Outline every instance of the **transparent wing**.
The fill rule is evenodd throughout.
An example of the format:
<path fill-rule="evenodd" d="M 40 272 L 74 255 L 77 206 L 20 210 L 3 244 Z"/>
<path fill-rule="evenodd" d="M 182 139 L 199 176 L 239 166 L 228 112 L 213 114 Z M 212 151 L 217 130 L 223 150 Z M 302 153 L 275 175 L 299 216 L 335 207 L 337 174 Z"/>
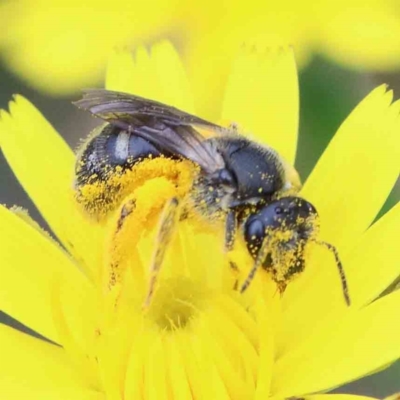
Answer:
<path fill-rule="evenodd" d="M 225 166 L 224 160 L 220 154 L 210 143 L 205 143 L 205 137 L 197 131 L 195 127 L 210 129 L 217 134 L 223 134 L 229 131 L 224 128 L 175 108 L 155 101 L 124 93 L 109 91 L 101 89 L 90 89 L 85 91 L 82 99 L 73 103 L 78 107 L 88 111 L 94 115 L 107 121 L 123 129 L 128 130 L 174 154 L 178 154 L 198 164 L 204 170 L 211 173 Z"/>

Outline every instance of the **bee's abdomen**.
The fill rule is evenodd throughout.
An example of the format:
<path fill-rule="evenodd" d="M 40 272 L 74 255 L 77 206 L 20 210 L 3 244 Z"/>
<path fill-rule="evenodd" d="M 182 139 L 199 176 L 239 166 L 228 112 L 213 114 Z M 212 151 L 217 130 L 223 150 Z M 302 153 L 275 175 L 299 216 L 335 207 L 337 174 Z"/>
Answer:
<path fill-rule="evenodd" d="M 88 183 L 92 180 L 98 180 L 105 181 L 117 170 L 121 172 L 131 168 L 138 162 L 150 158 L 154 158 L 162 156 L 168 157 L 171 155 L 162 151 L 146 140 L 138 136 L 133 132 L 129 132 L 121 129 L 110 124 L 106 124 L 102 129 L 101 133 L 93 137 L 87 144 L 78 158 L 76 169 L 76 184 L 79 186 Z"/>

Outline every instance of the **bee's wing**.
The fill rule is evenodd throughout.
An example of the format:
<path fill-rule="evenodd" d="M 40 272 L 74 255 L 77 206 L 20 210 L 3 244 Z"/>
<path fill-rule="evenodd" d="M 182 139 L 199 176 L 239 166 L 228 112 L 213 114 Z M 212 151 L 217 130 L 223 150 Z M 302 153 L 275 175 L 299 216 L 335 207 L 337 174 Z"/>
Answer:
<path fill-rule="evenodd" d="M 130 130 L 137 135 L 173 153 L 178 154 L 196 163 L 204 170 L 210 173 L 225 167 L 225 163 L 220 153 L 213 147 L 204 143 L 205 138 L 193 126 L 197 126 L 209 129 L 219 135 L 228 131 L 224 128 L 202 119 L 161 103 L 125 93 L 116 92 L 98 89 L 90 89 L 85 91 L 82 99 L 73 103 L 80 108 L 84 109 L 101 118 L 123 129 Z"/>

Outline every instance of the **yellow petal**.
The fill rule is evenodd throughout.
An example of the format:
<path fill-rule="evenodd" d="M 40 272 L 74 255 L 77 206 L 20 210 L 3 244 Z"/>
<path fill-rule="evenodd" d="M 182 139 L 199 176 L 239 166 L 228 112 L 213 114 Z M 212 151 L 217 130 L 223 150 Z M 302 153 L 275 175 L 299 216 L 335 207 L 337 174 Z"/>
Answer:
<path fill-rule="evenodd" d="M 299 94 L 297 74 L 292 48 L 268 48 L 261 51 L 250 47 L 243 47 L 240 52 L 234 64 L 228 83 L 223 104 L 222 120 L 235 122 L 258 141 L 268 144 L 275 149 L 289 162 L 293 164 L 296 151 L 298 129 L 299 107 Z"/>
<path fill-rule="evenodd" d="M 2 228 L 0 232 L 0 299 L 1 309 L 51 340 L 59 343 L 59 336 L 53 320 L 53 297 L 54 285 L 57 281 L 61 281 L 70 289 L 69 293 L 65 292 L 62 300 L 66 308 L 76 304 L 80 294 L 79 288 L 88 293 L 88 286 L 83 274 L 78 269 L 62 249 L 35 228 L 27 223 L 4 207 L 0 207 L 0 219 Z M 74 313 L 78 311 L 79 307 L 75 307 Z M 83 322 L 79 321 L 77 326 Z"/>
<path fill-rule="evenodd" d="M 268 310 L 265 304 L 260 305 L 260 309 L 258 311 L 260 342 L 259 357 L 259 363 L 257 385 L 255 396 L 255 400 L 261 400 L 269 397 L 271 387 L 271 383 L 273 375 L 275 343 L 274 340 L 275 328 L 271 322 L 272 321 L 277 322 L 277 318 L 275 319 L 278 315 L 275 308 L 278 302 L 274 300 L 273 308 Z M 271 313 L 273 316 L 271 319 Z"/>
<path fill-rule="evenodd" d="M 361 238 L 352 252 L 346 256 L 345 260 L 347 267 L 346 271 L 350 287 L 351 293 L 352 305 L 356 307 L 360 307 L 370 302 L 383 292 L 399 275 L 400 249 L 398 238 L 400 223 L 400 203 L 399 203 L 372 226 Z"/>
<path fill-rule="evenodd" d="M 275 365 L 272 394 L 278 397 L 298 396 L 333 388 L 371 373 L 394 361 L 400 357 L 400 348 L 398 334 L 400 327 L 398 312 L 400 305 L 400 292 L 395 292 L 359 311 L 354 309 L 337 318 L 322 322 L 319 327 L 309 325 L 309 334 L 305 340 L 278 359 Z M 299 373 L 299 371 L 306 371 L 306 373 Z"/>
<path fill-rule="evenodd" d="M 15 101 L 10 103 L 10 114 L 2 111 L 0 121 L 0 146 L 7 160 L 16 176 L 54 232 L 63 244 L 81 263 L 86 272 L 95 276 L 99 258 L 99 243 L 101 236 L 99 229 L 88 222 L 75 206 L 72 191 L 74 164 L 74 155 L 67 145 L 52 127 L 31 103 L 21 96 L 16 96 Z M 78 258 L 84 256 L 84 261 Z"/>
<path fill-rule="evenodd" d="M 51 400 L 56 399 L 100 400 L 105 398 L 102 394 L 87 386 L 74 371 L 62 348 L 24 334 L 4 325 L 0 325 L 0 350 L 1 354 L 0 373 L 0 397 L 7 399 L 47 399 Z"/>
<path fill-rule="evenodd" d="M 400 137 L 399 133 L 400 125 L 398 117 L 400 104 L 397 102 L 389 107 L 392 97 L 392 93 L 387 91 L 384 85 L 376 89 L 361 102 L 341 126 L 311 174 L 304 187 L 302 194 L 316 206 L 321 218 L 321 234 L 324 239 L 336 245 L 340 249 L 351 245 L 352 241 L 369 226 L 384 203 L 400 172 L 400 165 L 398 161 L 400 156 Z"/>
<path fill-rule="evenodd" d="M 194 113 L 194 109 L 193 100 L 188 79 L 183 65 L 177 52 L 170 42 L 166 41 L 162 41 L 153 46 L 150 53 L 143 47 L 139 47 L 136 52 L 134 59 L 128 52 L 118 52 L 113 54 L 108 64 L 106 84 L 107 89 L 120 91 L 130 93 L 162 102 L 190 113 Z"/>
<path fill-rule="evenodd" d="M 154 61 L 160 88 L 162 95 L 158 100 L 161 101 L 190 113 L 195 113 L 194 104 L 191 87 L 184 67 L 178 53 L 171 43 L 166 41 L 162 41 L 152 47 L 152 57 Z"/>
<path fill-rule="evenodd" d="M 20 386 L 18 382 L 14 381 L 9 382 L 0 380 L 2 387 L 0 394 L 2 396 L 8 400 L 19 400 L 23 399 L 38 400 L 72 400 L 70 399 L 79 400 L 107 400 L 104 394 L 93 390 L 84 388 L 74 389 L 67 388 L 49 389 L 45 387 L 38 389 L 25 386 Z"/>
<path fill-rule="evenodd" d="M 370 397 L 356 395 L 346 394 L 319 394 L 317 395 L 311 395 L 303 396 L 302 395 L 301 400 L 375 400 L 374 398 Z M 280 398 L 274 397 L 273 396 L 271 400 L 280 400 Z"/>
<path fill-rule="evenodd" d="M 189 382 L 187 373 L 184 366 L 183 361 L 180 350 L 180 347 L 174 337 L 166 336 L 164 340 L 165 344 L 165 349 L 167 358 L 168 372 L 170 382 L 181 382 L 180 385 L 172 385 L 173 398 L 177 400 L 187 400 L 192 398 L 192 394 L 191 389 Z"/>
<path fill-rule="evenodd" d="M 385 93 L 385 87 L 381 86 L 373 91 L 353 112 L 342 126 L 324 154 L 306 184 L 302 194 L 314 203 L 321 217 L 322 236 L 329 241 L 338 246 L 345 270 L 349 269 L 348 278 L 350 298 L 354 292 L 354 305 L 359 306 L 375 297 L 396 274 L 396 248 L 394 232 L 398 231 L 397 218 L 389 222 L 391 227 L 380 229 L 378 225 L 362 239 L 358 239 L 372 221 L 399 175 L 400 138 L 398 112 L 400 104 L 396 103 L 389 107 L 392 93 Z M 308 326 L 314 321 L 326 318 L 332 318 L 344 311 L 345 305 L 341 291 L 339 276 L 332 257 L 325 249 L 324 253 L 312 259 L 301 277 L 290 285 L 284 297 L 285 310 L 284 317 L 285 321 L 279 339 L 281 351 L 285 351 L 308 334 Z M 380 264 L 384 264 L 381 275 L 377 279 Z M 353 253 L 347 252 L 358 243 Z M 305 316 L 300 320 L 298 316 L 299 311 Z"/>
<path fill-rule="evenodd" d="M 131 52 L 115 50 L 109 58 L 107 66 L 105 81 L 105 87 L 110 90 L 130 93 L 135 94 L 135 73 L 136 73 L 134 60 L 133 59 L 133 55 Z"/>
<path fill-rule="evenodd" d="M 400 223 L 400 204 L 398 204 L 362 235 L 357 241 L 353 251 L 343 255 L 342 259 L 349 287 L 349 293 L 352 307 L 361 307 L 373 300 L 387 288 L 399 275 L 400 248 L 398 244 L 398 234 Z M 285 294 L 283 303 L 285 308 L 282 327 L 278 337 L 280 345 L 280 351 L 288 351 L 309 335 L 310 325 L 325 319 L 334 318 L 347 308 L 343 298 L 339 275 L 332 256 L 326 252 L 320 262 L 311 262 L 301 277 L 297 280 L 290 284 Z M 297 317 L 301 314 L 302 318 Z"/>

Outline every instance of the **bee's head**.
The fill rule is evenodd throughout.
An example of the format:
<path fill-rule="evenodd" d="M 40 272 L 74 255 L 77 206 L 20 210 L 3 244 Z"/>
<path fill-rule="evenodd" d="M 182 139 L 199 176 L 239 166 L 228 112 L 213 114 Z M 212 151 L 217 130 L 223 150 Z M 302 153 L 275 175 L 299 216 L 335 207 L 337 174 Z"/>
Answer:
<path fill-rule="evenodd" d="M 284 242 L 288 245 L 307 241 L 315 231 L 317 226 L 317 212 L 314 206 L 307 201 L 299 197 L 283 197 L 264 206 L 250 216 L 245 223 L 244 228 L 244 236 L 249 251 L 252 256 L 256 257 L 266 236 L 281 235 L 280 242 Z"/>
<path fill-rule="evenodd" d="M 346 276 L 336 247 L 329 243 L 317 239 L 318 223 L 318 215 L 314 206 L 304 199 L 293 196 L 281 198 L 261 207 L 246 220 L 244 227 L 244 234 L 248 250 L 256 261 L 254 266 L 241 289 L 241 293 L 248 287 L 256 271 L 260 266 L 271 271 L 272 277 L 277 284 L 280 291 L 284 290 L 289 280 L 302 271 L 305 267 L 303 253 L 305 244 L 310 241 L 327 249 L 333 254 L 340 275 L 343 293 L 347 305 L 350 305 L 350 299 Z"/>

